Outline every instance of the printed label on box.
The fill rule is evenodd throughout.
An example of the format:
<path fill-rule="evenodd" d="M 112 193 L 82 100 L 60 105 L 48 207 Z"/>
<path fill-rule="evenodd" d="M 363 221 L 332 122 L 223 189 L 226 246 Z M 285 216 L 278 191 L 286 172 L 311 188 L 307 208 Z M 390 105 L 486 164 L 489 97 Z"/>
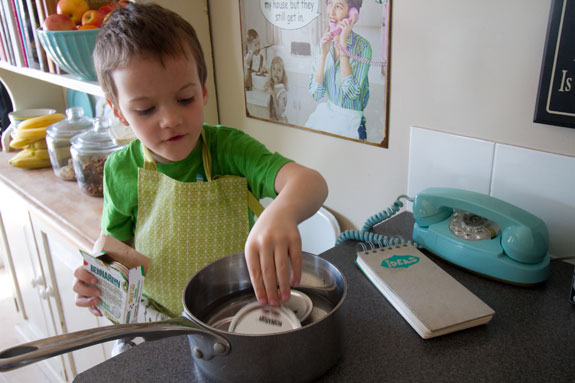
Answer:
<path fill-rule="evenodd" d="M 127 275 L 111 265 L 113 261 L 106 252 L 100 252 L 92 255 L 80 250 L 84 260 L 84 268 L 95 276 L 98 280 L 96 287 L 100 289 L 101 294 L 100 296 L 101 302 L 98 306 L 103 315 L 115 324 L 119 324 L 136 322 L 139 304 L 142 293 L 144 280 L 144 267 L 139 265 L 127 271 Z"/>

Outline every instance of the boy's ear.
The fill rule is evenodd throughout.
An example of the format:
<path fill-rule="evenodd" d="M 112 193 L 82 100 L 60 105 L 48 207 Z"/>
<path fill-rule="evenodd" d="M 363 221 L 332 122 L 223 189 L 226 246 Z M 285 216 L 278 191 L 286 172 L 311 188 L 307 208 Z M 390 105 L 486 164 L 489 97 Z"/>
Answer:
<path fill-rule="evenodd" d="M 126 126 L 129 126 L 129 124 L 127 120 L 126 120 L 121 112 L 121 110 L 115 106 L 115 105 L 111 100 L 107 99 L 106 100 L 108 104 L 112 109 L 114 115 L 120 122 Z"/>

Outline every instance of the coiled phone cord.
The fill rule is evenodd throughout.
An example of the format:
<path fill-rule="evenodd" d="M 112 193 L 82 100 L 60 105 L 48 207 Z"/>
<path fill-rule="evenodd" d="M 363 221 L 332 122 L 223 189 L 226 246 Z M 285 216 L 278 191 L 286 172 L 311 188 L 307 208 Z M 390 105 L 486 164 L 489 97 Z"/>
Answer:
<path fill-rule="evenodd" d="M 402 243 L 408 243 L 417 247 L 417 244 L 410 241 L 406 241 L 397 237 L 390 237 L 368 231 L 376 225 L 394 216 L 405 204 L 400 200 L 404 199 L 413 203 L 413 199 L 406 195 L 400 195 L 391 206 L 368 218 L 361 230 L 346 230 L 339 235 L 336 242 L 337 245 L 347 240 L 353 240 L 363 242 L 369 242 L 378 244 L 382 247 L 386 247 Z"/>
<path fill-rule="evenodd" d="M 366 231 L 372 229 L 375 225 L 380 223 L 390 218 L 396 214 L 405 204 L 400 200 L 404 199 L 410 202 L 413 202 L 413 199 L 406 195 L 400 195 L 392 205 L 386 209 L 385 209 L 380 212 L 373 215 L 367 219 L 363 226 L 362 231 Z"/>
<path fill-rule="evenodd" d="M 360 57 L 356 55 L 351 52 L 344 46 L 334 39 L 334 45 L 338 48 L 339 48 L 342 53 L 353 59 L 362 63 L 367 64 L 374 66 L 377 66 L 384 67 L 387 65 L 387 61 L 371 61 L 362 57 Z"/>

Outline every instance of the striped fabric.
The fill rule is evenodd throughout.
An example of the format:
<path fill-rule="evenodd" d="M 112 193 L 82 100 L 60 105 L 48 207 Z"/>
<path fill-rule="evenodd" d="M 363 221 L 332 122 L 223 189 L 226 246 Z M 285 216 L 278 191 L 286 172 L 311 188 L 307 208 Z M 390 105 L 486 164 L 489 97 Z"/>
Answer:
<path fill-rule="evenodd" d="M 323 83 L 316 83 L 314 80 L 314 74 L 321 56 L 321 48 L 319 45 L 309 80 L 308 86 L 310 93 L 315 100 L 320 101 L 327 94 L 330 101 L 342 108 L 363 111 L 367 105 L 369 98 L 369 88 L 368 73 L 370 65 L 350 58 L 350 63 L 353 74 L 342 79 L 340 73 L 340 60 L 335 58 L 335 48 L 332 41 L 329 54 L 326 59 L 324 71 L 324 79 Z M 368 62 L 372 59 L 372 49 L 368 41 L 356 33 L 352 31 L 347 42 L 347 49 L 354 55 L 363 59 Z"/>

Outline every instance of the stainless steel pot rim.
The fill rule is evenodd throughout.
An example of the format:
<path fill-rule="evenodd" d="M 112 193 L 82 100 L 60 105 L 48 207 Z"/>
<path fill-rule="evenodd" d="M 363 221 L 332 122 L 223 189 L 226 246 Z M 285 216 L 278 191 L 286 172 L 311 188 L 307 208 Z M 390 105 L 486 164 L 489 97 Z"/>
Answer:
<path fill-rule="evenodd" d="M 231 335 L 235 337 L 261 337 L 280 336 L 318 326 L 330 316 L 334 312 L 338 311 L 345 301 L 347 294 L 347 282 L 342 273 L 341 275 L 344 281 L 341 297 L 338 302 L 325 317 L 315 322 L 306 324 L 307 325 L 301 327 L 279 333 L 261 334 L 252 334 L 234 333 L 223 329 L 220 327 L 226 323 L 231 324 L 233 317 L 224 318 L 210 325 L 199 319 L 188 311 L 187 309 L 181 314 L 185 317 L 196 323 L 196 324 L 225 338 Z"/>
<path fill-rule="evenodd" d="M 235 337 L 275 337 L 290 334 L 296 331 L 301 331 L 309 328 L 316 327 L 325 321 L 343 305 L 347 296 L 348 287 L 346 278 L 339 268 L 334 265 L 328 260 L 319 256 L 310 253 L 302 252 L 304 263 L 306 258 L 312 262 L 312 273 L 316 272 L 317 263 L 325 267 L 326 271 L 329 275 L 327 279 L 333 278 L 330 283 L 310 283 L 304 280 L 303 275 L 301 283 L 295 288 L 299 291 L 304 292 L 309 296 L 316 295 L 321 297 L 330 302 L 330 309 L 324 317 L 312 323 L 307 323 L 301 327 L 283 332 L 279 333 L 265 334 L 249 334 L 233 333 L 229 331 L 225 324 L 231 322 L 233 315 L 228 318 L 222 318 L 215 322 L 208 324 L 210 318 L 204 318 L 205 313 L 194 307 L 187 302 L 187 294 L 193 292 L 192 282 L 200 280 L 198 277 L 214 268 L 219 262 L 229 270 L 229 265 L 235 259 L 245 265 L 245 253 L 240 253 L 232 254 L 209 263 L 199 270 L 190 279 L 184 289 L 182 295 L 182 302 L 183 310 L 182 315 L 204 329 L 225 338 L 230 336 Z M 230 290 L 230 294 L 241 291 Z"/>

